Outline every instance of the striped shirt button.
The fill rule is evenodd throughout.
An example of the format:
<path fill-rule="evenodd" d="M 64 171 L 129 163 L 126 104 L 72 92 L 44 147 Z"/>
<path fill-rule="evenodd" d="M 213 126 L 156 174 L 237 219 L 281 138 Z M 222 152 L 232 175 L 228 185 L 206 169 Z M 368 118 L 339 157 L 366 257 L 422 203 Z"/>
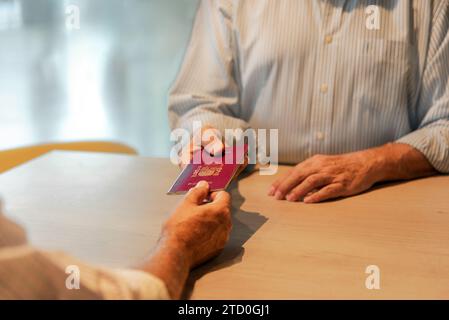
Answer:
<path fill-rule="evenodd" d="M 317 132 L 316 135 L 316 139 L 320 141 L 324 140 L 325 136 L 323 132 Z"/>
<path fill-rule="evenodd" d="M 321 93 L 325 94 L 326 93 L 328 92 L 328 85 L 325 83 L 323 83 L 320 88 Z"/>
<path fill-rule="evenodd" d="M 325 36 L 324 40 L 325 44 L 331 44 L 333 40 L 333 37 L 330 35 L 326 35 L 328 36 Z"/>

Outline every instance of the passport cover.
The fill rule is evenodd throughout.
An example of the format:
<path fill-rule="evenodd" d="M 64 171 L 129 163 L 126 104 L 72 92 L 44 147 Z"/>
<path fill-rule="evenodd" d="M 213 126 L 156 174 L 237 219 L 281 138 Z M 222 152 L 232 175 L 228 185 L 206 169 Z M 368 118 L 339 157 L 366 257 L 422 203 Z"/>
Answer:
<path fill-rule="evenodd" d="M 248 146 L 246 145 L 225 148 L 223 154 L 218 156 L 212 156 L 207 152 L 203 150 L 198 150 L 193 156 L 192 163 L 188 164 L 180 174 L 168 192 L 168 194 L 182 194 L 188 192 L 191 188 L 195 187 L 198 182 L 203 181 L 208 181 L 211 192 L 225 190 L 242 164 L 242 159 L 247 153 Z M 196 160 L 200 160 L 200 163 L 195 164 Z M 228 155 L 228 160 L 232 159 L 232 161 L 226 161 Z"/>

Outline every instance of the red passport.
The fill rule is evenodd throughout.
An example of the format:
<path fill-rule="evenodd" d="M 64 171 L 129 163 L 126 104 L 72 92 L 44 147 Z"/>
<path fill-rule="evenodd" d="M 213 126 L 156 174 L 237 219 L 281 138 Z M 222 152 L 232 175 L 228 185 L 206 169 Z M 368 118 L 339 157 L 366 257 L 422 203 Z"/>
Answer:
<path fill-rule="evenodd" d="M 196 186 L 198 182 L 205 181 L 209 183 L 210 191 L 212 192 L 224 190 L 226 189 L 243 164 L 244 159 L 247 155 L 248 145 L 241 145 L 225 148 L 224 153 L 218 156 L 212 156 L 203 149 L 194 153 L 191 163 L 186 166 L 180 174 L 168 192 L 168 194 L 182 194 L 187 192 L 192 188 Z"/>

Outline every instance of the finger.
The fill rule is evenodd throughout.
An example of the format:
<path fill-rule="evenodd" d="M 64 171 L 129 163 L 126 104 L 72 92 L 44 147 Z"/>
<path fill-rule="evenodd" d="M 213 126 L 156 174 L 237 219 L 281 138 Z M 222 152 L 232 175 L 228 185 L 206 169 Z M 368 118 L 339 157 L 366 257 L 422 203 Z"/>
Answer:
<path fill-rule="evenodd" d="M 219 214 L 221 222 L 226 225 L 226 226 L 229 231 L 232 227 L 231 210 L 230 211 L 231 201 L 231 197 L 227 192 L 221 191 L 222 192 L 213 193 L 211 196 L 212 202 L 206 205 L 211 208 L 213 213 Z"/>
<path fill-rule="evenodd" d="M 328 200 L 337 198 L 343 195 L 344 187 L 340 184 L 335 183 L 327 186 L 316 192 L 311 195 L 304 198 L 304 203 L 316 203 Z"/>
<path fill-rule="evenodd" d="M 194 204 L 198 205 L 203 203 L 206 199 L 209 193 L 209 184 L 205 181 L 200 181 L 195 187 L 190 190 L 186 196 L 186 201 L 188 201 Z"/>
<path fill-rule="evenodd" d="M 211 207 L 212 206 L 224 208 L 229 208 L 231 203 L 231 199 L 230 194 L 224 191 L 219 191 L 221 192 L 215 192 L 211 194 L 211 200 L 213 200 L 209 203 Z"/>
<path fill-rule="evenodd" d="M 203 130 L 202 136 L 201 140 L 205 150 L 210 154 L 214 156 L 216 156 L 222 154 L 224 150 L 225 146 L 223 142 L 222 143 L 221 133 L 216 129 L 212 128 L 208 128 Z"/>
<path fill-rule="evenodd" d="M 295 201 L 302 200 L 307 194 L 311 192 L 315 189 L 320 188 L 332 182 L 332 177 L 317 174 L 313 174 L 302 181 L 299 185 L 294 188 L 287 194 L 286 199 L 293 202 Z"/>
<path fill-rule="evenodd" d="M 201 146 L 196 145 L 193 141 L 189 141 L 191 142 L 182 148 L 180 159 L 181 161 L 180 165 L 182 169 L 190 163 L 191 163 L 193 156 L 194 152 L 201 149 Z"/>
<path fill-rule="evenodd" d="M 273 182 L 267 194 L 269 196 L 274 196 L 276 191 L 279 186 L 281 182 L 282 181 L 278 179 L 274 182 Z"/>
<path fill-rule="evenodd" d="M 191 158 L 190 147 L 190 142 L 188 146 L 184 146 L 180 154 L 180 161 L 179 165 L 181 168 L 182 169 L 189 163 Z"/>
<path fill-rule="evenodd" d="M 212 142 L 205 145 L 204 148 L 209 154 L 213 156 L 217 156 L 222 155 L 225 147 L 224 146 L 223 142 L 219 141 L 220 140 L 216 140 Z"/>
<path fill-rule="evenodd" d="M 272 184 L 268 192 L 268 196 L 274 196 L 277 190 L 281 184 L 285 179 L 285 178 L 293 173 L 293 169 L 290 169 L 286 174 L 276 179 Z"/>
<path fill-rule="evenodd" d="M 275 197 L 277 200 L 281 200 L 285 198 L 285 197 L 292 189 L 298 185 L 305 179 L 310 175 L 315 173 L 313 169 L 308 168 L 304 168 L 300 166 L 294 169 L 292 173 L 284 177 L 284 179 L 281 183 L 277 188 L 275 192 Z"/>

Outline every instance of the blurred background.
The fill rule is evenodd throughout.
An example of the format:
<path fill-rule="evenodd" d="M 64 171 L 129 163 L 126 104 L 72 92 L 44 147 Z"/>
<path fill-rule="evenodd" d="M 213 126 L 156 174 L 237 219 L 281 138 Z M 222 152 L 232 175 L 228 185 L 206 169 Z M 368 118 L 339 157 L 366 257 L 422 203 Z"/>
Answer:
<path fill-rule="evenodd" d="M 168 157 L 170 146 L 166 107 L 168 90 L 177 73 L 188 42 L 198 2 L 193 0 L 0 0 L 0 150 L 37 143 L 89 140 L 113 140 L 123 142 L 137 149 L 141 155 L 161 157 Z M 76 24 L 77 8 L 80 14 L 79 30 Z"/>

